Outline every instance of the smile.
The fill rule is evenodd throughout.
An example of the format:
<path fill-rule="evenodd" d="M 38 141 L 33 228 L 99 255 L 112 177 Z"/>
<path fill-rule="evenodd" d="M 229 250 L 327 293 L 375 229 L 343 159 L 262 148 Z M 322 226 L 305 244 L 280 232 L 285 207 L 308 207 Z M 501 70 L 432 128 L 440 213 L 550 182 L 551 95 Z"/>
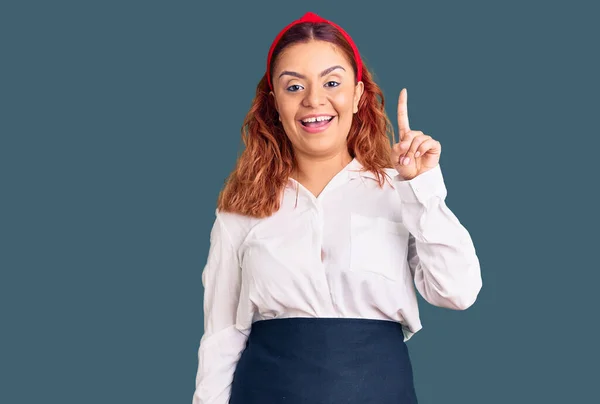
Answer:
<path fill-rule="evenodd" d="M 323 116 L 307 118 L 299 121 L 300 122 L 304 130 L 310 133 L 317 133 L 325 130 L 331 123 L 336 116 L 327 116 Z"/>

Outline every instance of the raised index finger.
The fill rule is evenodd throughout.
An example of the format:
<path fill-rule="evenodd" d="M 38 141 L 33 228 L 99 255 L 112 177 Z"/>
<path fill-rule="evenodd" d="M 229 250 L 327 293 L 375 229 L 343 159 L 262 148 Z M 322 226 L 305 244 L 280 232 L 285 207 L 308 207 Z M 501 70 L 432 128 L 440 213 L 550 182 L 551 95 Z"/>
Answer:
<path fill-rule="evenodd" d="M 397 113 L 398 117 L 399 137 L 401 141 L 404 137 L 404 135 L 410 131 L 407 106 L 407 92 L 406 88 L 403 88 L 400 93 L 399 97 L 398 106 L 398 111 Z"/>

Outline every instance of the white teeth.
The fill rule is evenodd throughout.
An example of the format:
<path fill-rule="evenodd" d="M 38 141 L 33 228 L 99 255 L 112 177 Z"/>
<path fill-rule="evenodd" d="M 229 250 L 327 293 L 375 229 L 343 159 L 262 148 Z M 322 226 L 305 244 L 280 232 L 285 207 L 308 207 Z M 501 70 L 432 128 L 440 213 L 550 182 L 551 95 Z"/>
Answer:
<path fill-rule="evenodd" d="M 319 116 L 321 117 L 316 117 L 308 118 L 304 120 L 301 121 L 307 123 L 314 122 L 320 122 L 329 120 L 333 117 L 329 116 Z"/>

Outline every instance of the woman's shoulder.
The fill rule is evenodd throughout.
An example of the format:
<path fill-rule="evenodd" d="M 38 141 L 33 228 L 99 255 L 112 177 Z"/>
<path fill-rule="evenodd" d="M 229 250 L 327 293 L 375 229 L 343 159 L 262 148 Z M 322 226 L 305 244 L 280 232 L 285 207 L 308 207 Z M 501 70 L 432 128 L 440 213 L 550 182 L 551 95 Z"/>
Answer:
<path fill-rule="evenodd" d="M 253 222 L 257 220 L 257 219 L 249 216 L 234 212 L 226 211 L 221 210 L 217 208 L 215 211 L 215 215 L 216 219 L 222 222 L 227 229 L 242 228 L 252 225 Z"/>
<path fill-rule="evenodd" d="M 233 241 L 233 243 L 237 245 L 241 244 L 247 235 L 260 219 L 238 213 L 221 210 L 217 208 L 215 211 L 215 219 L 225 230 Z"/>
<path fill-rule="evenodd" d="M 398 179 L 398 172 L 395 168 L 391 167 L 383 167 L 383 176 L 384 174 L 382 188 L 384 190 L 394 189 L 393 183 Z M 374 171 L 366 171 L 366 175 L 375 180 L 379 179 Z"/>

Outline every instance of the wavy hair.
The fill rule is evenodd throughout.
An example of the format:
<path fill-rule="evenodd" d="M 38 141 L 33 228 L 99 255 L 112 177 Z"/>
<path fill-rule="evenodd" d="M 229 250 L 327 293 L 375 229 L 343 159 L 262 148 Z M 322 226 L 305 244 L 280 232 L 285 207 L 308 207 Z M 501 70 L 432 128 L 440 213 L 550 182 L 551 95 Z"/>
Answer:
<path fill-rule="evenodd" d="M 279 121 L 273 98 L 269 96 L 270 90 L 266 73 L 257 85 L 255 97 L 242 125 L 241 132 L 245 148 L 238 159 L 235 168 L 228 177 L 218 197 L 217 207 L 220 211 L 237 213 L 258 218 L 268 217 L 280 208 L 281 198 L 289 177 L 295 167 L 296 162 L 292 146 Z M 384 185 L 386 178 L 385 169 L 391 167 L 391 144 L 394 140 L 394 130 L 386 114 L 383 94 L 380 88 L 374 81 L 372 75 L 363 62 L 363 76 L 364 90 L 358 105 L 358 111 L 354 116 L 347 139 L 348 153 L 362 164 L 365 170 L 371 171 L 376 175 L 380 188 Z M 357 69 L 351 46 L 337 29 L 327 23 L 301 23 L 290 28 L 282 37 L 274 50 L 270 68 L 272 73 L 277 58 L 285 48 L 293 44 L 317 40 L 326 41 L 334 44 L 341 49 L 353 67 L 356 79 Z"/>

